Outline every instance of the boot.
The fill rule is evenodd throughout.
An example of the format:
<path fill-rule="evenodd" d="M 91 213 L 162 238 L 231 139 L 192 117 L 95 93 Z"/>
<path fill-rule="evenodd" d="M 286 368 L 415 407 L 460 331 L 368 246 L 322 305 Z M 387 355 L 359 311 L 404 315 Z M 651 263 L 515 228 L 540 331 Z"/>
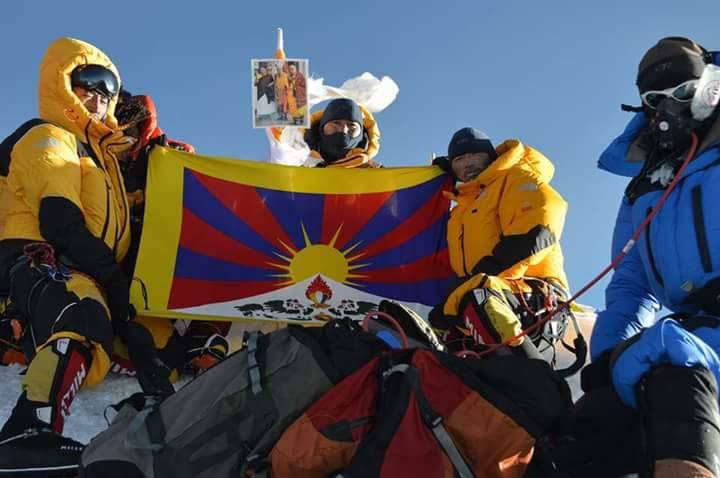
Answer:
<path fill-rule="evenodd" d="M 201 373 L 225 359 L 229 352 L 230 345 L 225 337 L 229 331 L 231 323 L 227 322 L 195 321 L 191 321 L 182 337 L 185 349 L 184 360 L 190 372 L 197 373 Z"/>
<path fill-rule="evenodd" d="M 79 459 L 85 445 L 61 435 L 65 418 L 69 413 L 71 404 L 86 376 L 91 362 L 90 350 L 78 341 L 62 338 L 41 349 L 30 364 L 23 386 L 24 390 L 10 416 L 0 432 L 0 477 L 60 477 L 77 475 Z M 47 373 L 54 368 L 53 375 Z"/>
<path fill-rule="evenodd" d="M 159 357 L 151 334 L 143 325 L 137 322 L 130 321 L 117 326 L 116 331 L 126 345 L 128 350 L 129 357 L 135 367 L 136 377 L 143 392 L 151 395 L 168 396 L 175 392 L 169 378 L 172 371 Z"/>
<path fill-rule="evenodd" d="M 225 359 L 228 353 L 229 348 L 229 344 L 226 338 L 218 334 L 213 334 L 199 347 L 193 348 L 186 351 L 190 366 L 201 373 Z"/>
<path fill-rule="evenodd" d="M 81 454 L 84 449 L 84 445 L 76 441 L 53 432 L 48 428 L 29 428 L 17 434 L 0 434 L 0 477 L 26 478 L 72 477 L 77 475 Z"/>
<path fill-rule="evenodd" d="M 47 404 L 28 400 L 24 392 L 17 403 L 10 418 L 0 433 L 0 477 L 55 477 L 74 476 L 77 472 L 81 454 L 84 448 L 83 444 L 54 432 L 50 427 L 50 423 L 44 421 L 39 417 L 47 417 L 49 412 Z"/>

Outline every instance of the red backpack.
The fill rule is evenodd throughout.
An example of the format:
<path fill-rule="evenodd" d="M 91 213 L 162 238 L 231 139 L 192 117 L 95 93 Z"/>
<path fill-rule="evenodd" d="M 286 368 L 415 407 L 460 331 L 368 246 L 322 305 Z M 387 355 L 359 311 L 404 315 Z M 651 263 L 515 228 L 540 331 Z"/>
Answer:
<path fill-rule="evenodd" d="M 324 478 L 334 473 L 345 478 L 373 477 L 384 478 L 410 476 L 417 478 L 522 477 L 533 455 L 536 440 L 546 434 L 572 407 L 569 388 L 544 362 L 516 357 L 498 357 L 487 360 L 463 359 L 431 350 L 416 349 L 397 352 L 375 359 L 328 391 L 286 430 L 271 452 L 272 476 L 276 478 Z"/>

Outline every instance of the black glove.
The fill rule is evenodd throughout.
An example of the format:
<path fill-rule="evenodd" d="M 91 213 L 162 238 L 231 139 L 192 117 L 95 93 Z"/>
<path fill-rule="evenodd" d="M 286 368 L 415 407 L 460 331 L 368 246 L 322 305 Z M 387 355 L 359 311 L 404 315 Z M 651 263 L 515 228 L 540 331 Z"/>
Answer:
<path fill-rule="evenodd" d="M 147 146 L 150 150 L 153 146 L 159 145 L 160 146 L 168 146 L 168 140 L 167 135 L 163 134 L 161 135 L 160 135 L 150 139 Z"/>
<path fill-rule="evenodd" d="M 129 303 L 129 295 L 130 281 L 125 275 L 119 265 L 115 265 L 113 271 L 103 285 L 106 294 L 107 302 L 107 306 L 110 312 L 111 321 L 115 324 L 127 322 L 133 318 L 135 310 Z"/>
<path fill-rule="evenodd" d="M 167 137 L 165 134 L 164 134 L 151 138 L 145 146 L 143 146 L 135 162 L 141 165 L 143 165 L 145 174 L 147 169 L 147 164 L 150 154 L 152 150 L 155 146 L 162 146 L 166 147 L 169 145 Z"/>
<path fill-rule="evenodd" d="M 494 256 L 485 256 L 478 261 L 475 265 L 472 270 L 472 274 L 476 275 L 480 273 L 484 273 L 488 275 L 496 276 L 505 269 L 497 260 Z"/>
<path fill-rule="evenodd" d="M 686 302 L 700 306 L 704 311 L 713 315 L 720 315 L 720 276 L 709 281 L 701 288 L 691 293 L 686 300 Z"/>
<path fill-rule="evenodd" d="M 116 332 L 127 346 L 129 357 L 135 367 L 137 373 L 136 377 L 144 393 L 149 394 L 165 396 L 172 394 L 174 390 L 169 380 L 171 370 L 159 357 L 150 331 L 138 322 L 126 322 L 116 323 Z"/>
<path fill-rule="evenodd" d="M 446 331 L 456 326 L 462 326 L 462 323 L 457 316 L 445 315 L 443 311 L 445 303 L 443 302 L 432 309 L 428 316 L 428 321 L 433 329 L 441 331 Z"/>
<path fill-rule="evenodd" d="M 584 392 L 588 393 L 596 389 L 612 386 L 610 367 L 611 363 L 612 349 L 604 352 L 584 368 L 581 373 L 581 387 Z"/>
<path fill-rule="evenodd" d="M 433 328 L 441 330 L 447 330 L 454 326 L 463 326 L 462 321 L 457 316 L 445 315 L 443 311 L 446 302 L 455 290 L 466 282 L 470 278 L 467 276 L 460 277 L 455 277 L 450 281 L 447 292 L 441 302 L 431 310 L 428 316 L 428 320 Z"/>
<path fill-rule="evenodd" d="M 446 156 L 438 156 L 432 159 L 432 164 L 437 166 L 447 173 L 453 174 L 450 161 Z"/>

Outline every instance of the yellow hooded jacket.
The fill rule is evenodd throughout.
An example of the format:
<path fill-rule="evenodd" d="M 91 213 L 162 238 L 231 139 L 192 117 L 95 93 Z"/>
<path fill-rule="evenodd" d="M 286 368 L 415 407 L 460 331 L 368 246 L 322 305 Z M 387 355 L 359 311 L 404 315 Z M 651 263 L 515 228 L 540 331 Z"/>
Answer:
<path fill-rule="evenodd" d="M 379 153 L 380 143 L 380 133 L 379 128 L 372 114 L 365 108 L 361 105 L 358 105 L 363 113 L 363 122 L 364 132 L 367 136 L 365 143 L 362 147 L 352 149 L 345 157 L 329 163 L 325 161 L 322 165 L 326 167 L 351 168 L 362 167 L 379 167 L 378 163 L 371 160 Z M 310 120 L 311 128 L 305 133 L 305 138 L 311 149 L 311 156 L 322 160 L 322 156 L 318 150 L 319 132 L 319 123 L 323 116 L 324 110 L 320 110 L 312 113 Z"/>
<path fill-rule="evenodd" d="M 72 91 L 70 76 L 75 67 L 86 64 L 98 64 L 110 69 L 120 79 L 116 68 L 106 55 L 92 45 L 70 38 L 60 38 L 50 45 L 41 64 L 38 89 L 39 117 L 48 122 L 34 127 L 22 136 L 12 149 L 10 167 L 6 185 L 9 198 L 5 225 L 0 237 L 0 252 L 20 241 L 48 241 L 63 252 L 79 271 L 89 275 L 93 280 L 76 273 L 71 280 L 78 295 L 92 297 L 105 304 L 95 282 L 103 283 L 103 270 L 121 260 L 127 252 L 130 236 L 128 207 L 122 178 L 115 154 L 132 146 L 118 128 L 114 113 L 117 97 L 112 99 L 104 122 L 95 120 Z M 66 243 L 64 233 L 70 222 L 82 230 L 83 225 L 95 239 L 99 237 L 106 247 L 91 238 L 103 250 L 98 256 Z M 109 365 L 107 354 L 99 347 L 94 347 L 94 360 L 86 382 L 91 385 L 103 377 Z M 100 256 L 106 264 L 91 263 Z M 61 207 L 48 211 L 48 203 Z M 73 337 L 73 333 L 60 333 L 64 336 Z"/>
<path fill-rule="evenodd" d="M 455 193 L 445 193 L 458 204 L 450 213 L 447 236 L 451 266 L 457 275 L 468 279 L 449 296 L 443 312 L 448 315 L 455 315 L 461 299 L 466 292 L 478 286 L 484 280 L 485 274 L 513 280 L 525 277 L 550 278 L 567 290 L 568 286 L 563 264 L 563 258 L 559 242 L 567 209 L 567 202 L 548 184 L 554 173 L 553 164 L 538 151 L 516 140 L 507 140 L 496 148 L 498 158 L 472 181 L 458 185 Z"/>

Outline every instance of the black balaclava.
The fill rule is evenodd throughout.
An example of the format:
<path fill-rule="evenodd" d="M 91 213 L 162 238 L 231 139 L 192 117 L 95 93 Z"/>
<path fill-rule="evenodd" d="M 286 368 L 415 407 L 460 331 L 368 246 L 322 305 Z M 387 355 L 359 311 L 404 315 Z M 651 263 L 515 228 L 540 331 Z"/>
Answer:
<path fill-rule="evenodd" d="M 333 162 L 346 156 L 348 152 L 359 145 L 365 135 L 361 134 L 354 138 L 350 134 L 340 132 L 329 135 L 323 135 L 323 127 L 327 122 L 340 119 L 357 122 L 362 127 L 364 122 L 362 112 L 357 104 L 352 100 L 343 98 L 331 101 L 327 106 L 321 118 L 319 125 L 319 151 L 325 160 L 329 162 Z"/>
<path fill-rule="evenodd" d="M 636 83 L 641 94 L 651 90 L 662 90 L 674 87 L 692 79 L 699 79 L 706 65 L 702 48 L 691 40 L 681 37 L 668 37 L 661 40 L 645 53 L 639 65 Z M 643 104 L 644 110 L 648 118 L 647 140 L 652 148 L 660 152 L 672 152 L 688 147 L 692 133 L 702 128 L 701 122 L 694 120 L 690 109 L 691 101 L 680 102 L 669 96 L 659 103 L 655 109 Z"/>

